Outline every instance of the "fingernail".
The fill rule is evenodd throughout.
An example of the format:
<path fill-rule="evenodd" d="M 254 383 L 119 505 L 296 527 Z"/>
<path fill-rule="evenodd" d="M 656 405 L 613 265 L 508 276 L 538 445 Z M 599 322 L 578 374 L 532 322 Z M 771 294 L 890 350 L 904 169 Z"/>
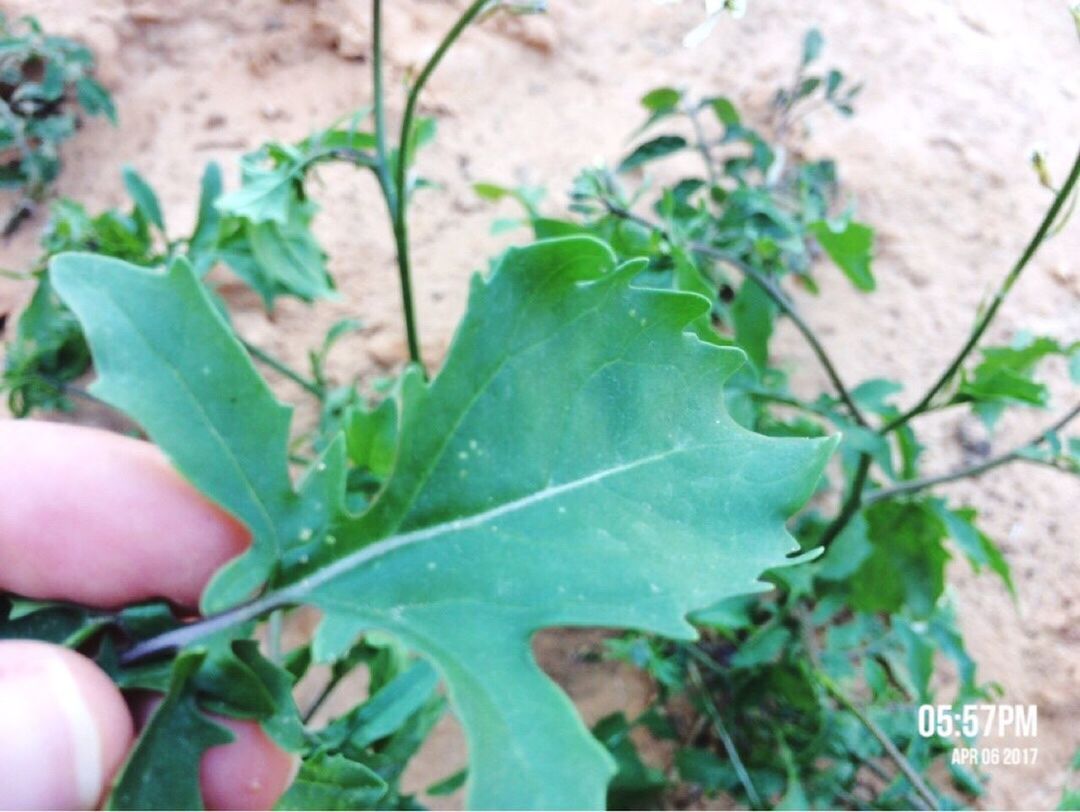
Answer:
<path fill-rule="evenodd" d="M 0 643 L 0 809 L 93 809 L 103 792 L 104 778 L 102 737 L 95 716 L 70 667 L 70 654 L 49 645 L 26 641 Z"/>

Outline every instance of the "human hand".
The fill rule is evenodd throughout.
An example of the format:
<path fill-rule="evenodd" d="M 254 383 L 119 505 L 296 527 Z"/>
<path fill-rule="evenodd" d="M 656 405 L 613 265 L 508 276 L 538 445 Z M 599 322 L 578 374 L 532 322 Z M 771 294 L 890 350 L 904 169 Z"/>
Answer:
<path fill-rule="evenodd" d="M 192 610 L 213 572 L 249 545 L 248 531 L 183 480 L 154 445 L 92 429 L 30 421 L 0 421 L 0 590 L 35 599 L 63 600 L 106 609 L 160 597 Z M 34 641 L 0 641 L 0 808 L 90 809 L 100 804 L 135 738 L 133 712 L 115 685 L 99 667 L 83 655 L 61 647 Z M 270 809 L 291 780 L 296 761 L 270 741 L 256 723 L 222 719 L 236 740 L 205 752 L 199 774 L 207 809 Z"/>

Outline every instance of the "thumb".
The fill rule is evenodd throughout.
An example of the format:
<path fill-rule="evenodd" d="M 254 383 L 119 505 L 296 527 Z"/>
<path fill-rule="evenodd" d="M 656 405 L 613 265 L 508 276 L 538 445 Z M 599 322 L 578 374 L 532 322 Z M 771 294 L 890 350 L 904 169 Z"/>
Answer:
<path fill-rule="evenodd" d="M 132 718 L 121 695 L 109 678 L 92 661 L 70 650 L 37 641 L 0 641 L 0 809 L 91 809 L 97 806 L 132 742 L 134 734 Z"/>

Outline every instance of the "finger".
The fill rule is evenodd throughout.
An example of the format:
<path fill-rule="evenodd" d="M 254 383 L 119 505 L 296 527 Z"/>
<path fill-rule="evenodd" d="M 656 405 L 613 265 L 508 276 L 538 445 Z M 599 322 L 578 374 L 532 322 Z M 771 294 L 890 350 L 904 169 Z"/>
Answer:
<path fill-rule="evenodd" d="M 234 741 L 207 749 L 200 762 L 200 784 L 204 806 L 209 810 L 225 809 L 248 810 L 272 808 L 292 782 L 299 766 L 298 758 L 285 752 L 268 737 L 257 722 L 245 721 L 213 715 L 211 719 L 230 730 Z M 134 701 L 135 714 L 140 728 L 146 724 L 163 699 L 160 695 L 144 695 Z"/>
<path fill-rule="evenodd" d="M 0 589 L 39 599 L 61 599 L 93 606 L 113 607 L 161 596 L 184 606 L 197 606 L 200 593 L 215 570 L 244 550 L 250 539 L 242 524 L 203 497 L 173 469 L 161 452 L 151 444 L 99 430 L 52 423 L 0 420 L 0 554 Z"/>
<path fill-rule="evenodd" d="M 211 748 L 203 756 L 200 767 L 200 780 L 204 803 L 208 810 L 248 810 L 271 809 L 292 782 L 298 766 L 298 760 L 275 745 L 256 722 L 217 718 L 218 722 L 227 727 L 235 737 L 233 742 Z"/>
<path fill-rule="evenodd" d="M 82 655 L 54 645 L 33 641 L 1 641 L 0 646 L 0 809 L 94 809 L 133 741 L 133 721 L 120 693 L 103 671 Z"/>

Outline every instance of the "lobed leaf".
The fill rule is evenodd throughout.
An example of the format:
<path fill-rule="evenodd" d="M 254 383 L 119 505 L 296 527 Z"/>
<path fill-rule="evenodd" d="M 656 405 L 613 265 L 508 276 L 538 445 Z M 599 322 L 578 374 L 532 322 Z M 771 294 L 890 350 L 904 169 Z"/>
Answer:
<path fill-rule="evenodd" d="M 203 611 L 217 611 L 246 598 L 259 588 L 286 547 L 318 531 L 331 511 L 327 493 L 336 493 L 342 476 L 340 444 L 328 450 L 323 470 L 308 478 L 302 495 L 293 489 L 287 462 L 290 409 L 278 402 L 255 369 L 187 262 L 179 259 L 164 270 L 139 269 L 118 260 L 87 254 L 61 254 L 49 264 L 55 288 L 79 319 L 91 345 L 98 379 L 90 389 L 99 397 L 134 417 L 190 481 L 246 525 L 254 538 L 251 548 L 217 573 L 203 596 Z"/>
<path fill-rule="evenodd" d="M 808 498 L 836 441 L 766 438 L 739 428 L 723 409 L 723 383 L 744 361 L 741 351 L 705 343 L 685 331 L 710 305 L 697 295 L 634 288 L 640 262 L 617 267 L 609 248 L 594 239 L 570 236 L 507 252 L 489 279 L 474 278 L 469 306 L 440 375 L 428 385 L 411 369 L 398 386 L 398 448 L 388 483 L 366 512 L 353 518 L 341 508 L 340 456 L 332 453 L 306 500 L 322 519 L 308 545 L 287 545 L 295 499 L 284 465 L 288 412 L 270 396 L 185 263 L 154 273 L 93 257 L 63 256 L 53 264 L 63 294 L 84 324 L 102 376 L 96 392 L 141 422 L 189 478 L 219 503 L 258 527 L 249 570 L 232 565 L 215 579 L 214 605 L 258 584 L 276 555 L 286 555 L 277 585 L 261 605 L 313 604 L 325 614 L 313 648 L 318 653 L 345 651 L 358 634 L 375 629 L 392 633 L 437 666 L 464 726 L 470 749 L 469 802 L 483 808 L 593 808 L 602 806 L 612 760 L 584 727 L 566 696 L 536 667 L 529 640 L 536 630 L 555 625 L 614 626 L 692 639 L 689 612 L 762 587 L 757 577 L 797 549 L 784 520 Z"/>

